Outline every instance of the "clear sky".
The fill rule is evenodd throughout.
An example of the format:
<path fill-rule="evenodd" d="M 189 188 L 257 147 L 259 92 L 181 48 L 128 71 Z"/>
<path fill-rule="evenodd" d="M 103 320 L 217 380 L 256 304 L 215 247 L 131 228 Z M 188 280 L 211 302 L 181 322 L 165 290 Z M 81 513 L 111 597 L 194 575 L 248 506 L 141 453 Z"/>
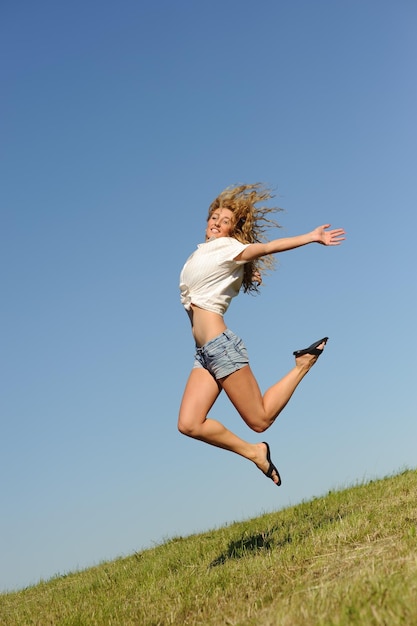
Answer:
<path fill-rule="evenodd" d="M 1 257 L 1 441 L 0 590 L 14 589 L 152 546 L 174 536 L 184 536 L 280 509 L 331 490 L 417 466 L 416 331 L 417 84 L 415 75 L 417 6 L 413 0 L 259 0 L 210 0 L 41 1 L 3 2 L 0 11 L 1 81 L 0 253 Z M 179 302 L 178 275 L 185 260 L 204 236 L 207 207 L 217 194 L 231 183 L 263 181 L 276 189 L 282 227 L 270 236 L 298 235 L 326 222 L 347 229 L 347 241 L 338 249 L 313 245 L 280 255 L 278 270 L 266 277 L 261 296 L 239 295 L 225 317 L 230 327 L 245 340 L 260 387 L 265 389 L 293 365 L 292 352 L 327 334 L 330 338 L 326 351 L 270 431 L 260 436 L 249 430 L 226 399 L 221 397 L 211 413 L 250 442 L 267 440 L 284 484 L 277 489 L 255 466 L 241 458 L 178 435 L 176 421 L 183 388 L 193 361 L 194 347 L 187 318 Z"/>

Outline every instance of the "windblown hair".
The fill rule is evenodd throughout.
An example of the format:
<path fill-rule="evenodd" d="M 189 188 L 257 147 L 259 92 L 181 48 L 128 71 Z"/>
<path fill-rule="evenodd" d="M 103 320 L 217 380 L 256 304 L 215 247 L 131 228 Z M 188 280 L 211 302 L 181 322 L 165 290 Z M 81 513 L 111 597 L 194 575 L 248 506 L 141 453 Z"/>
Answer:
<path fill-rule="evenodd" d="M 226 208 L 232 211 L 234 219 L 232 236 L 243 243 L 263 243 L 268 240 L 264 233 L 270 228 L 280 228 L 279 222 L 267 216 L 282 210 L 278 207 L 256 206 L 269 200 L 275 196 L 270 189 L 261 183 L 243 184 L 226 188 L 210 205 L 208 215 L 208 220 L 215 210 L 222 208 Z M 244 274 L 242 286 L 244 292 L 259 292 L 259 285 L 256 279 L 256 272 L 262 273 L 273 269 L 275 265 L 275 258 L 271 255 L 244 264 Z"/>

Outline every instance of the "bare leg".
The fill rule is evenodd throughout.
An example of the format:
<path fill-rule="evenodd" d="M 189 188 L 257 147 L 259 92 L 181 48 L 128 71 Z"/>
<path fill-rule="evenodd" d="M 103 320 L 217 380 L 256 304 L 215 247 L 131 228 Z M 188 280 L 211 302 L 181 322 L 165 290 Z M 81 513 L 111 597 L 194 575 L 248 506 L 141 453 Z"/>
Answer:
<path fill-rule="evenodd" d="M 257 382 L 249 366 L 247 366 L 216 382 L 209 372 L 202 368 L 193 369 L 188 379 L 181 404 L 178 422 L 178 428 L 181 433 L 213 445 L 233 452 L 253 461 L 262 472 L 266 473 L 269 467 L 265 443 L 252 444 L 243 440 L 223 426 L 219 421 L 206 417 L 223 388 L 239 413 L 249 427 L 256 432 L 262 432 L 269 428 L 286 405 L 301 381 L 317 360 L 317 356 L 307 354 L 296 358 L 296 365 L 281 380 L 276 383 L 262 396 Z M 274 472 L 272 479 L 275 483 L 279 480 Z"/>
<path fill-rule="evenodd" d="M 269 465 L 266 457 L 267 451 L 264 443 L 252 444 L 245 441 L 230 431 L 219 422 L 206 417 L 221 391 L 221 387 L 205 369 L 196 368 L 192 370 L 185 389 L 179 413 L 178 428 L 181 433 L 207 443 L 233 452 L 254 462 L 263 473 L 267 472 Z M 274 472 L 272 479 L 275 483 L 279 480 Z"/>
<path fill-rule="evenodd" d="M 241 416 L 249 427 L 256 432 L 263 432 L 270 427 L 289 401 L 299 384 L 317 360 L 317 356 L 307 354 L 296 358 L 296 366 L 288 372 L 283 378 L 269 388 L 262 397 L 257 381 L 248 365 L 219 381 L 230 399 Z"/>

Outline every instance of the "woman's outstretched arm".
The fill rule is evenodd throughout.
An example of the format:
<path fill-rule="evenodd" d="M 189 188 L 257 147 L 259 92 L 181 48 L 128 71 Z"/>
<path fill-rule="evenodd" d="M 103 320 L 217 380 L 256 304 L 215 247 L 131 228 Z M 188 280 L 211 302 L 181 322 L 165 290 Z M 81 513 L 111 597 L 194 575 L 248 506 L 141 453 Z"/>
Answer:
<path fill-rule="evenodd" d="M 331 224 L 324 224 L 305 234 L 287 238 L 280 238 L 264 243 L 257 243 L 251 244 L 240 253 L 236 258 L 238 260 L 251 261 L 264 256 L 290 250 L 312 243 L 317 243 L 328 246 L 333 246 L 340 245 L 345 238 L 345 231 L 341 228 L 329 230 Z"/>

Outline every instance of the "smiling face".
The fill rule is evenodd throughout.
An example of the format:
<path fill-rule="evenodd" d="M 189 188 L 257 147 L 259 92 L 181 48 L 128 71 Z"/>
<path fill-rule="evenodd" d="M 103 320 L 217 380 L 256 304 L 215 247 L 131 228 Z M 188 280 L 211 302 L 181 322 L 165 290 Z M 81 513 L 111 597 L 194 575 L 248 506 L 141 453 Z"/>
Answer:
<path fill-rule="evenodd" d="M 227 237 L 230 236 L 233 230 L 234 223 L 233 212 L 229 209 L 224 208 L 214 209 L 207 221 L 206 236 L 206 240 L 213 238 Z"/>

